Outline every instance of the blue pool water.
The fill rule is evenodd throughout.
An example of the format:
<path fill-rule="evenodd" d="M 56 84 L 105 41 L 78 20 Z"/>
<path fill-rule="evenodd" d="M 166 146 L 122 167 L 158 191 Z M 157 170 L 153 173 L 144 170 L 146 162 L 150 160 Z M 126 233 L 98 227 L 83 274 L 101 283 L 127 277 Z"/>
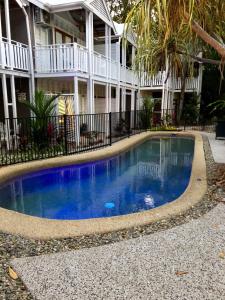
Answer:
<path fill-rule="evenodd" d="M 106 217 L 121 215 L 138 212 L 151 209 L 162 205 L 172 201 L 180 196 L 186 188 L 189 182 L 191 172 L 194 147 L 194 141 L 190 138 L 157 138 L 151 139 L 133 148 L 127 152 L 112 158 L 99 161 L 64 167 L 60 167 L 31 173 L 17 178 L 0 186 L 0 206 L 4 208 L 34 216 L 52 219 L 60 219 L 73 220 Z"/>

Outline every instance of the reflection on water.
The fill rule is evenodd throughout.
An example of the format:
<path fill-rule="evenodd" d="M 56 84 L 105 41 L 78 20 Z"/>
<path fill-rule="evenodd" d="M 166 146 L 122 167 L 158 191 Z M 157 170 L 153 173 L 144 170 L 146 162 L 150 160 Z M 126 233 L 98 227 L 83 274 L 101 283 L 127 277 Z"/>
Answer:
<path fill-rule="evenodd" d="M 161 139 L 151 139 L 125 153 L 107 160 L 73 166 L 50 169 L 33 173 L 16 179 L 0 187 L 0 206 L 30 215 L 53 219 L 80 219 L 104 217 L 120 215 L 146 210 L 162 205 L 175 199 L 181 195 L 187 187 L 190 176 L 192 163 L 194 144 L 194 140 L 187 138 L 163 138 Z"/>

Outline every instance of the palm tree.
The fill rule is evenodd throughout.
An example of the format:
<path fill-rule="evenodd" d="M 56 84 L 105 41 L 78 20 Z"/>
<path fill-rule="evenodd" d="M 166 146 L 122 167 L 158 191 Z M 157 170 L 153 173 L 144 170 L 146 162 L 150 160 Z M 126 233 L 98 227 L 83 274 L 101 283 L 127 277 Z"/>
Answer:
<path fill-rule="evenodd" d="M 136 56 L 136 69 L 139 71 L 146 71 L 152 75 L 167 68 L 168 73 L 172 70 L 177 75 L 181 76 L 183 84 L 181 88 L 178 120 L 182 113 L 186 78 L 188 74 L 187 71 L 192 72 L 194 63 L 193 59 L 199 62 L 212 63 L 219 65 L 220 69 L 223 69 L 225 62 L 225 46 L 224 42 L 225 34 L 225 0 L 138 0 L 129 13 L 126 20 L 127 25 L 125 35 L 132 29 L 136 34 L 137 53 Z M 198 53 L 209 47 L 214 48 L 221 58 L 221 62 L 198 57 Z"/>
<path fill-rule="evenodd" d="M 170 64 L 176 67 L 176 71 L 182 69 L 182 58 L 180 54 L 183 54 L 190 58 L 189 61 L 194 57 L 198 60 L 195 53 L 207 45 L 214 48 L 220 56 L 222 63 L 225 63 L 225 47 L 224 43 L 225 33 L 225 0 L 137 0 L 127 17 L 126 21 L 127 25 L 127 33 L 130 28 L 135 31 L 137 38 L 137 49 L 136 64 L 137 68 L 144 68 L 151 73 L 155 73 L 163 67 L 165 68 L 166 58 L 170 55 Z M 188 47 L 189 44 L 193 47 Z M 193 50 L 197 47 L 196 51 Z"/>

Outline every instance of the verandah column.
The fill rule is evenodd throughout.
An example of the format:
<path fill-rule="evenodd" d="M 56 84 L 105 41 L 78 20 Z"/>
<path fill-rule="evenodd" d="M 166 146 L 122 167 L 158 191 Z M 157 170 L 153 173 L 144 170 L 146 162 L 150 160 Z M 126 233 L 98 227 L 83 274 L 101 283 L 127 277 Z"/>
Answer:
<path fill-rule="evenodd" d="M 120 85 L 117 85 L 116 88 L 116 112 L 119 112 L 120 110 Z"/>
<path fill-rule="evenodd" d="M 88 113 L 93 114 L 94 112 L 94 90 L 93 71 L 93 49 L 94 45 L 93 30 L 93 14 L 92 12 L 86 11 L 86 46 L 88 49 L 88 64 L 89 76 L 87 84 L 87 107 Z"/>
<path fill-rule="evenodd" d="M 5 54 L 4 47 L 2 41 L 2 17 L 1 19 L 2 12 L 2 8 L 0 4 L 0 54 L 1 68 L 5 68 L 6 61 L 5 60 Z"/>
<path fill-rule="evenodd" d="M 7 85 L 6 78 L 6 74 L 2 74 L 2 85 L 3 99 L 4 111 L 4 115 L 5 119 L 9 118 L 9 114 L 8 99 Z"/>
<path fill-rule="evenodd" d="M 13 53 L 11 41 L 11 29 L 10 22 L 9 5 L 9 0 L 4 0 L 5 15 L 5 19 L 6 33 L 7 41 L 9 44 L 9 57 L 10 65 L 10 69 L 13 69 Z"/>
<path fill-rule="evenodd" d="M 131 89 L 131 126 L 134 127 L 134 123 L 135 107 L 135 90 L 133 89 Z"/>
<path fill-rule="evenodd" d="M 10 132 L 9 115 L 9 107 L 8 96 L 7 87 L 6 74 L 2 74 L 2 88 L 3 96 L 4 114 L 6 130 L 5 134 L 6 142 L 7 149 L 11 148 L 10 147 L 9 141 L 10 137 Z"/>
<path fill-rule="evenodd" d="M 76 75 L 74 78 L 74 93 L 73 102 L 74 112 L 76 116 L 74 117 L 75 119 L 75 125 L 76 131 L 75 129 L 76 135 L 76 145 L 78 146 L 80 142 L 80 127 L 79 116 L 80 112 L 79 97 L 79 85 L 78 78 Z"/>

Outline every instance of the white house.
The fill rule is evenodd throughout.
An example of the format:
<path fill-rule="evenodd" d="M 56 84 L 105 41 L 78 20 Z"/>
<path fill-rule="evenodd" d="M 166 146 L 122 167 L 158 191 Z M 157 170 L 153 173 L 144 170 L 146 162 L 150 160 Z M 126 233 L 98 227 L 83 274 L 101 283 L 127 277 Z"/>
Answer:
<path fill-rule="evenodd" d="M 140 108 L 142 96 L 151 95 L 162 100 L 160 109 L 173 109 L 175 105 L 175 100 L 181 88 L 181 80 L 172 76 L 167 76 L 167 69 L 151 78 L 143 73 L 140 79 L 132 67 L 135 55 L 135 40 L 132 35 L 128 36 L 127 46 L 122 42 L 123 26 L 113 22 L 104 0 L 1 0 L 0 5 L 0 68 L 2 88 L 0 94 L 0 119 L 21 117 L 29 115 L 20 101 L 32 99 L 35 89 L 43 90 L 48 94 L 60 94 L 57 107 L 57 114 L 72 114 L 99 113 L 136 110 Z M 202 73 L 200 68 L 197 77 L 187 79 L 186 92 L 196 92 L 200 95 Z"/>

